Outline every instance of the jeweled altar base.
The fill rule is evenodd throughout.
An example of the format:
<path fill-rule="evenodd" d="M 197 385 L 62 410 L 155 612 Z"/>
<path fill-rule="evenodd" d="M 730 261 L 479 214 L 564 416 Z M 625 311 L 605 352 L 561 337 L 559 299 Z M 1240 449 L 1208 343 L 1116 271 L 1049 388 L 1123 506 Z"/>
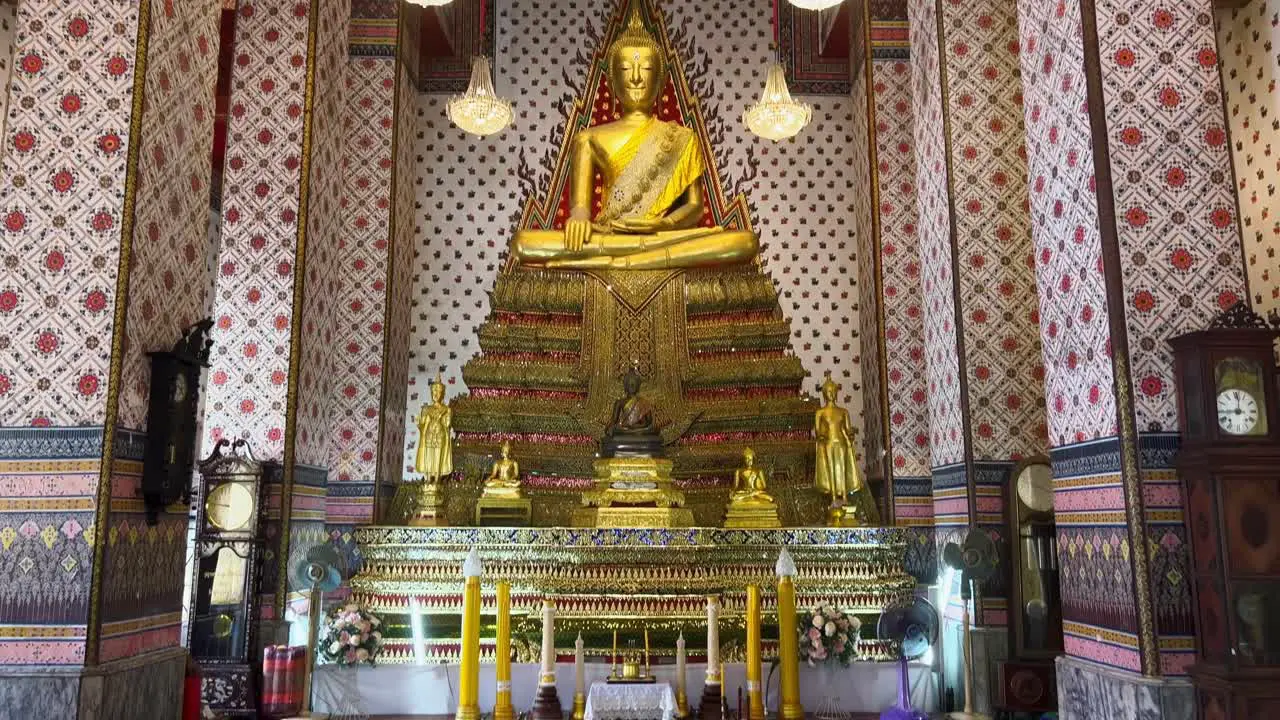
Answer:
<path fill-rule="evenodd" d="M 417 624 L 421 646 L 438 659 L 448 660 L 450 647 L 456 647 L 462 603 L 461 563 L 472 546 L 477 547 L 485 564 L 483 613 L 494 612 L 493 582 L 500 578 L 511 582 L 514 641 L 537 643 L 537 613 L 544 596 L 554 596 L 557 607 L 557 636 L 567 648 L 578 630 L 587 638 L 588 650 L 608 650 L 608 634 L 649 628 L 658 647 L 683 629 L 693 651 L 698 636 L 705 635 L 706 595 L 721 596 L 722 647 L 732 644 L 742 631 L 746 584 L 755 583 L 764 588 L 763 611 L 768 620 L 774 613 L 775 561 L 784 545 L 796 560 L 798 600 L 801 607 L 830 602 L 862 616 L 869 630 L 884 606 L 911 599 L 916 584 L 903 568 L 906 539 L 901 528 L 722 529 L 442 528 L 369 526 L 356 529 L 355 539 L 365 560 L 364 569 L 350 581 L 354 597 L 385 619 L 383 664 L 415 662 L 413 628 Z"/>

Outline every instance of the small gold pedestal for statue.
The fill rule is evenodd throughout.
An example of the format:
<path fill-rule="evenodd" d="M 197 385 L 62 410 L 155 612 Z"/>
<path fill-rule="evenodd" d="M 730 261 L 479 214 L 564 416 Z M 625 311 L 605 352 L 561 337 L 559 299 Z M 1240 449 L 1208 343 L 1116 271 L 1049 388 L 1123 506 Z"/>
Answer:
<path fill-rule="evenodd" d="M 573 522 L 578 527 L 615 528 L 657 528 L 690 527 L 694 524 L 692 512 L 685 507 L 685 496 L 674 487 L 671 475 L 673 463 L 663 458 L 624 457 L 595 460 L 595 488 L 584 493 L 581 507 L 574 511 Z"/>
<path fill-rule="evenodd" d="M 727 507 L 723 527 L 731 529 L 759 529 L 782 528 L 780 521 L 776 504 L 762 504 L 758 505 L 730 503 Z"/>
<path fill-rule="evenodd" d="M 480 526 L 491 526 L 510 527 L 529 526 L 531 517 L 531 502 L 528 498 L 520 497 L 511 497 L 491 496 L 487 494 L 478 499 L 475 511 L 475 525 Z"/>
<path fill-rule="evenodd" d="M 445 518 L 445 502 L 443 490 L 439 483 L 422 480 L 403 483 L 397 489 L 392 506 L 392 516 L 402 518 L 406 525 L 417 527 L 444 527 L 448 524 Z"/>

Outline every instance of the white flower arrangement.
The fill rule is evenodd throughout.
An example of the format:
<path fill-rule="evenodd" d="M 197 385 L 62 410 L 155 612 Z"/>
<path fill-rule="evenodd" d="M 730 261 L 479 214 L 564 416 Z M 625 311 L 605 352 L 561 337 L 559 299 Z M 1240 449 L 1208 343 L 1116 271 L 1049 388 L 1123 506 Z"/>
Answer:
<path fill-rule="evenodd" d="M 333 609 L 323 621 L 317 644 L 316 652 L 323 662 L 344 665 L 373 664 L 382 647 L 381 620 L 374 614 L 354 603 L 348 603 Z"/>
<path fill-rule="evenodd" d="M 828 604 L 813 607 L 807 615 L 808 621 L 802 626 L 798 640 L 800 656 L 810 666 L 837 660 L 842 666 L 848 666 L 857 655 L 858 634 L 862 623 L 858 618 Z"/>

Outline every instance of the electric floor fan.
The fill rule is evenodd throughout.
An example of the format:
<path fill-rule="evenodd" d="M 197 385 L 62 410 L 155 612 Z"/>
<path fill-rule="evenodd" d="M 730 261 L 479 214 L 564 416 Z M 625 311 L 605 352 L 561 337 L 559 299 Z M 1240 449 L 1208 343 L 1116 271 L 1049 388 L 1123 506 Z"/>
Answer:
<path fill-rule="evenodd" d="M 961 546 L 949 541 L 943 548 L 942 558 L 945 565 L 961 573 L 961 597 L 963 605 L 962 626 L 964 702 L 963 712 L 950 714 L 952 718 L 974 718 L 972 680 L 973 676 L 970 604 L 978 587 L 995 573 L 998 562 L 997 549 L 993 540 L 986 532 L 975 528 L 968 531 Z"/>
<path fill-rule="evenodd" d="M 890 606 L 881 614 L 877 627 L 877 637 L 882 640 L 891 640 L 900 648 L 900 657 L 898 699 L 895 706 L 885 709 L 880 716 L 880 720 L 927 720 L 929 714 L 913 708 L 911 704 L 908 661 L 920 658 L 936 643 L 939 627 L 939 616 L 933 605 L 923 598 L 915 598 L 913 602 Z"/>

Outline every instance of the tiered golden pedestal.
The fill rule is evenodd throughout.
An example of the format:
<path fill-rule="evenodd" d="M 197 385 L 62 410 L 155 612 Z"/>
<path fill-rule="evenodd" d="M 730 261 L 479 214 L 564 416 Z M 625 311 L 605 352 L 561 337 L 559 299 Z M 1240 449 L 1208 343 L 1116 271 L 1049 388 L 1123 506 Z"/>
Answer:
<path fill-rule="evenodd" d="M 756 504 L 740 505 L 731 503 L 727 508 L 723 526 L 727 528 L 742 529 L 757 529 L 782 528 L 778 513 L 777 504 Z"/>
<path fill-rule="evenodd" d="M 521 497 L 494 497 L 482 496 L 477 502 L 475 512 L 475 525 L 485 527 L 519 527 L 528 526 L 530 522 L 532 504 L 529 499 Z"/>
<path fill-rule="evenodd" d="M 573 522 L 576 527 L 617 528 L 670 528 L 689 527 L 694 524 L 692 512 L 684 507 L 685 501 L 684 494 L 674 487 L 671 473 L 673 464 L 670 460 L 655 458 L 610 458 L 594 461 L 595 488 L 584 493 L 581 502 L 584 506 L 574 511 Z"/>

